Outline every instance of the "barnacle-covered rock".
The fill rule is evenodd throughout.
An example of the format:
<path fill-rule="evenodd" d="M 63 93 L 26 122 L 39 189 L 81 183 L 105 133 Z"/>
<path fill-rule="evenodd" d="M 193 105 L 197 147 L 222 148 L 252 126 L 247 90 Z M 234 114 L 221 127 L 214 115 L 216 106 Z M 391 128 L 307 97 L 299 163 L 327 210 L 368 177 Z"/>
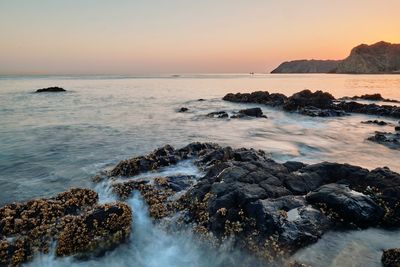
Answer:
<path fill-rule="evenodd" d="M 63 244 L 61 251 L 58 255 L 70 255 L 76 252 L 85 252 L 85 248 L 90 252 L 97 246 L 109 247 L 102 245 L 110 243 L 116 244 L 124 239 L 130 233 L 131 221 L 132 216 L 129 207 L 123 204 L 117 204 L 101 206 L 97 206 L 98 194 L 91 189 L 75 188 L 59 194 L 55 197 L 43 199 L 36 199 L 21 203 L 13 203 L 0 208 L 0 265 L 10 265 L 15 266 L 31 259 L 35 252 L 48 253 L 52 242 L 57 241 L 61 233 L 63 238 L 61 239 L 58 247 L 66 240 L 70 229 L 79 229 L 79 233 L 68 239 L 69 244 L 77 245 L 75 250 L 69 251 L 65 249 Z M 88 240 L 91 247 L 83 247 L 79 241 L 83 239 Z"/>
<path fill-rule="evenodd" d="M 398 248 L 394 249 L 389 249 L 384 251 L 381 260 L 384 267 L 399 267 L 400 265 L 400 249 Z"/>
<path fill-rule="evenodd" d="M 63 218 L 61 223 L 62 229 L 59 235 L 56 251 L 57 256 L 76 255 L 86 255 L 89 253 L 100 253 L 117 245 L 129 237 L 131 230 L 132 212 L 127 204 L 121 203 L 115 203 L 109 204 L 95 206 L 92 210 L 79 216 L 67 216 Z"/>
<path fill-rule="evenodd" d="M 165 217 L 171 213 L 171 202 L 167 199 L 172 195 L 173 191 L 169 188 L 168 189 L 169 184 L 167 179 L 163 177 L 159 177 L 155 178 L 156 185 L 151 185 L 148 181 L 140 180 L 133 180 L 121 183 L 117 183 L 113 184 L 113 190 L 121 199 L 125 199 L 131 196 L 133 191 L 139 191 L 149 207 L 149 213 L 152 218 L 159 219 Z"/>

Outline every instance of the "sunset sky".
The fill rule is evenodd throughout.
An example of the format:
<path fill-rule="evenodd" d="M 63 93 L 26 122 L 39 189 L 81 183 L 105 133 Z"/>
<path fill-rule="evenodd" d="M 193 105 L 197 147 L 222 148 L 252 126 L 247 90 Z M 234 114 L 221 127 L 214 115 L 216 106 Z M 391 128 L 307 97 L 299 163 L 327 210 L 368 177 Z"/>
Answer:
<path fill-rule="evenodd" d="M 282 61 L 294 59 L 340 59 L 347 56 L 351 48 L 361 43 L 371 44 L 383 40 L 394 43 L 400 43 L 400 0 L 329 0 L 252 0 L 204 0 L 198 1 L 176 0 L 64 0 L 0 0 L 0 74 L 150 74 L 163 73 L 268 72 Z"/>

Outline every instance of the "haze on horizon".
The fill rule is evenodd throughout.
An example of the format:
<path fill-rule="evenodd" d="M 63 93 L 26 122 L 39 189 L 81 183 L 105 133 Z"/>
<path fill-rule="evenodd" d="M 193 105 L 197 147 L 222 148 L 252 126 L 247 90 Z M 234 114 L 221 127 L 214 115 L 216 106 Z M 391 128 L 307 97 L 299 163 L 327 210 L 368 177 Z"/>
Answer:
<path fill-rule="evenodd" d="M 400 0 L 377 1 L 373 0 L 331 1 L 311 0 L 303 1 L 285 0 L 275 1 L 265 0 L 243 1 L 238 0 L 200 1 L 167 0 L 139 1 L 121 0 L 117 1 L 101 0 L 44 0 L 38 1 L 24 0 L 0 1 L 0 74 L 138 74 L 171 73 L 227 73 L 268 72 L 283 61 L 297 59 L 342 59 L 348 55 L 352 47 L 362 43 L 370 44 L 383 40 L 394 43 L 400 43 Z"/>

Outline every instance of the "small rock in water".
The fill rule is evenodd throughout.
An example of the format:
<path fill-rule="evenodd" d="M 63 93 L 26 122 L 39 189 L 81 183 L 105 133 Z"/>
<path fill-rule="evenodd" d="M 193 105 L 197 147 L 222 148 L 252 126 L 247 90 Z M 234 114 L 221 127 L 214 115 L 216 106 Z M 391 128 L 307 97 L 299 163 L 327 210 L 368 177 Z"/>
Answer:
<path fill-rule="evenodd" d="M 381 132 L 377 131 L 374 136 L 369 137 L 368 140 L 371 141 L 381 144 L 393 149 L 400 149 L 400 133 Z"/>
<path fill-rule="evenodd" d="M 400 131 L 400 126 L 396 126 L 395 129 L 395 131 Z"/>
<path fill-rule="evenodd" d="M 204 101 L 206 100 L 201 98 L 196 101 L 199 101 L 201 102 Z"/>
<path fill-rule="evenodd" d="M 268 117 L 264 115 L 261 109 L 262 108 L 257 107 L 256 108 L 252 108 L 240 110 L 239 113 L 247 116 L 256 117 L 262 117 L 266 118 Z"/>
<path fill-rule="evenodd" d="M 37 88 L 36 93 L 49 92 L 66 92 L 66 90 L 60 87 L 50 87 L 46 88 L 38 89 Z"/>
<path fill-rule="evenodd" d="M 181 107 L 178 112 L 182 112 L 181 113 L 188 111 L 189 109 L 185 107 Z"/>
<path fill-rule="evenodd" d="M 383 126 L 388 125 L 388 123 L 384 121 L 373 120 L 369 120 L 367 121 L 363 121 L 360 123 L 367 124 L 377 124 L 375 125 Z"/>
<path fill-rule="evenodd" d="M 218 118 L 227 118 L 230 116 L 226 113 L 228 112 L 222 111 L 218 111 L 216 112 L 212 112 L 208 114 L 207 113 L 207 117 Z"/>
<path fill-rule="evenodd" d="M 399 267 L 400 265 L 400 248 L 394 248 L 396 249 L 392 249 L 384 250 L 381 260 L 384 267 Z"/>

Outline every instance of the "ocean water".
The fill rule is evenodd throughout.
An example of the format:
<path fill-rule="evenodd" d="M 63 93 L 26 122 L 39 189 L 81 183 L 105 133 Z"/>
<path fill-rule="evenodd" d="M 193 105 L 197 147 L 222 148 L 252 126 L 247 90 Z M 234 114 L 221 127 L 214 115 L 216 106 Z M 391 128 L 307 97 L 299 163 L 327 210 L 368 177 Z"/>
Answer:
<path fill-rule="evenodd" d="M 249 92 L 260 90 L 290 94 L 304 89 L 328 91 L 337 97 L 358 95 L 368 93 L 380 93 L 386 98 L 400 100 L 400 75 L 394 75 L 243 75 L 199 75 L 131 77 L 127 76 L 37 77 L 0 77 L 0 205 L 14 201 L 21 201 L 37 197 L 48 197 L 72 187 L 96 187 L 89 179 L 98 172 L 114 165 L 123 159 L 147 153 L 160 146 L 167 144 L 180 147 L 194 141 L 213 142 L 234 147 L 251 147 L 265 150 L 276 161 L 297 160 L 309 163 L 328 161 L 355 164 L 369 169 L 386 166 L 400 173 L 399 151 L 365 140 L 377 130 L 393 132 L 393 126 L 380 126 L 361 124 L 361 121 L 378 118 L 373 116 L 355 115 L 339 118 L 313 118 L 283 112 L 273 108 L 256 105 L 247 105 L 225 102 L 220 99 L 228 92 Z M 224 110 L 229 112 L 252 106 L 260 106 L 269 119 L 249 119 L 235 120 L 206 118 L 208 112 Z M 32 94 L 35 89 L 59 85 L 69 92 L 50 94 Z M 172 259 L 176 253 L 171 253 L 168 263 L 160 266 L 180 266 Z M 369 246 L 369 251 L 380 255 L 379 246 Z M 181 107 L 186 107 L 190 110 L 184 114 L 176 112 Z M 206 252 L 199 250 L 191 259 L 202 259 L 196 257 Z M 397 123 L 395 119 L 383 118 L 387 122 Z M 339 249 L 339 242 L 328 242 Z M 372 237 L 359 242 L 374 242 Z M 142 266 L 154 266 L 144 260 Z M 321 245 L 314 250 L 321 251 L 325 248 Z M 53 265 L 53 259 L 44 258 Z M 352 266 L 348 265 L 335 265 L 333 260 L 332 266 Z M 138 197 L 132 204 L 140 202 Z M 389 239 L 394 235 L 386 233 Z"/>

